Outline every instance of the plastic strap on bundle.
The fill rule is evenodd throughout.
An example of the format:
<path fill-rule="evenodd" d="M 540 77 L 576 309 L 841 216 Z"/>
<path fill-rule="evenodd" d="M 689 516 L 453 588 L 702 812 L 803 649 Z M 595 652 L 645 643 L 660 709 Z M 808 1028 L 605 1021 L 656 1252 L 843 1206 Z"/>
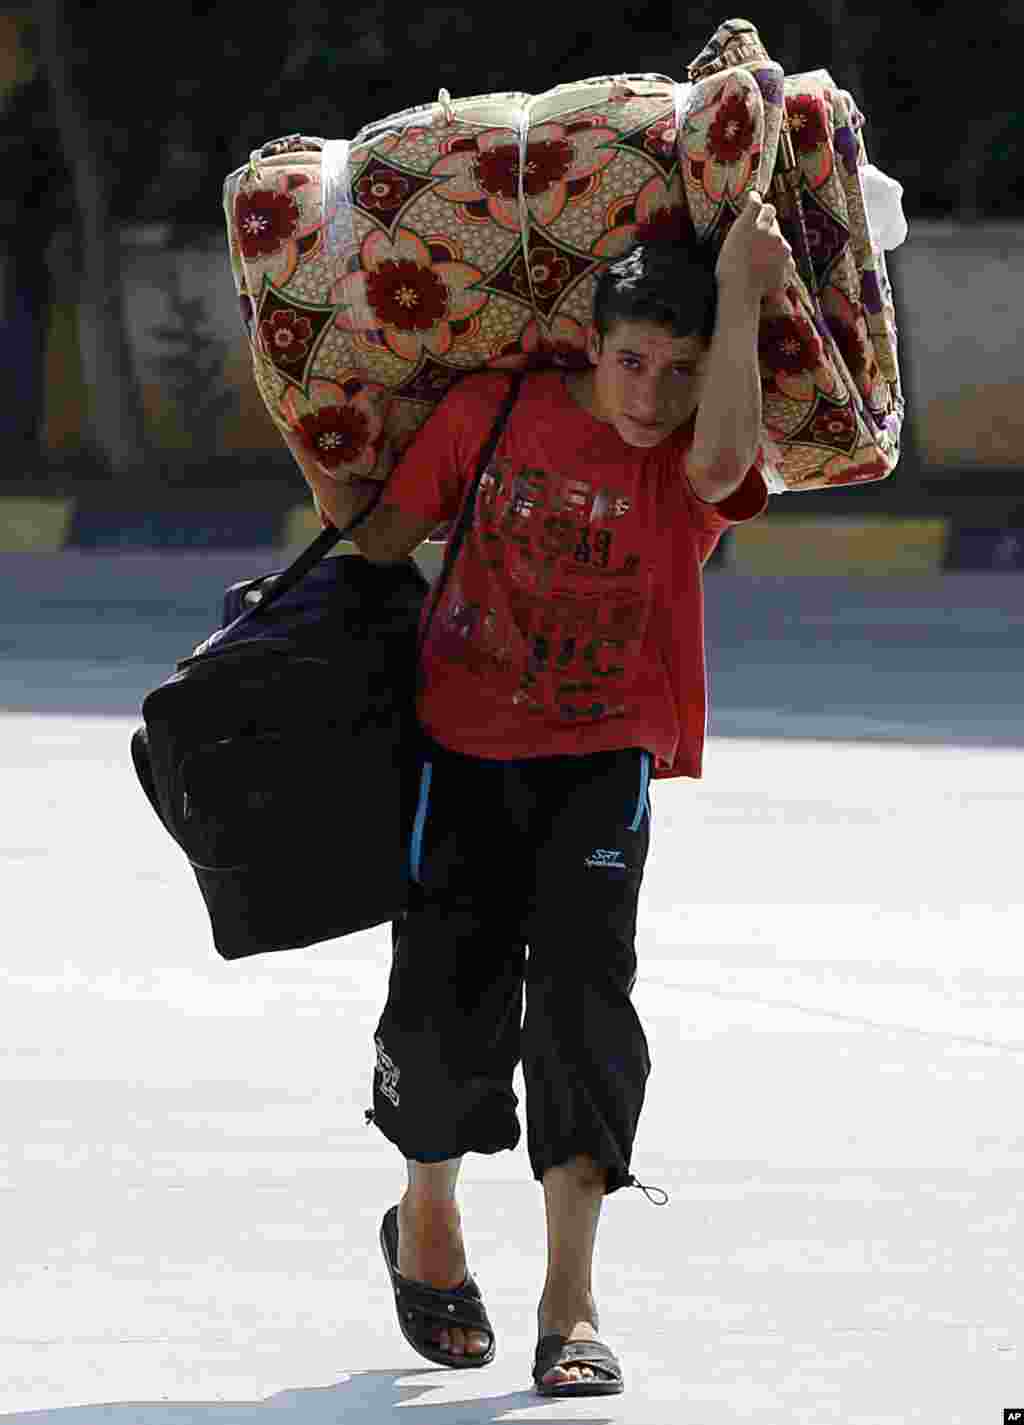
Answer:
<path fill-rule="evenodd" d="M 350 159 L 350 140 L 329 140 L 324 145 L 321 156 L 321 194 L 325 254 L 332 259 L 343 261 L 356 252 L 351 192 Z"/>
<path fill-rule="evenodd" d="M 781 474 L 782 453 L 778 444 L 762 426 L 760 446 L 762 458 L 761 473 L 769 494 L 783 494 L 788 492 L 789 487 Z"/>
<path fill-rule="evenodd" d="M 520 237 L 523 254 L 524 269 L 529 287 L 530 297 L 535 316 L 540 316 L 534 298 L 529 249 L 530 217 L 525 188 L 525 179 L 528 157 L 528 139 L 531 122 L 530 102 L 528 101 L 520 106 L 518 125 L 518 204 Z"/>
<path fill-rule="evenodd" d="M 684 127 L 693 99 L 695 85 L 689 82 L 675 83 L 673 87 L 674 95 L 676 139 L 677 146 L 681 146 Z"/>

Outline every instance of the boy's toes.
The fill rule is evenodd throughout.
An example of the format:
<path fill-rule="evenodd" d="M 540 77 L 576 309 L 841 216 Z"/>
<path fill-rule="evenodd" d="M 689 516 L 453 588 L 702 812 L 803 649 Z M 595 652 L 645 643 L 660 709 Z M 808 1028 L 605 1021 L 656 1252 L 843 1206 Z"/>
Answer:
<path fill-rule="evenodd" d="M 594 1379 L 594 1374 L 591 1368 L 587 1366 L 573 1366 L 567 1369 L 560 1367 L 554 1367 L 543 1379 L 543 1383 L 549 1385 L 558 1385 L 576 1381 Z"/>
<path fill-rule="evenodd" d="M 484 1355 L 489 1348 L 490 1338 L 487 1333 L 476 1331 L 467 1331 L 463 1328 L 441 1328 L 436 1341 L 439 1348 L 453 1355 Z"/>

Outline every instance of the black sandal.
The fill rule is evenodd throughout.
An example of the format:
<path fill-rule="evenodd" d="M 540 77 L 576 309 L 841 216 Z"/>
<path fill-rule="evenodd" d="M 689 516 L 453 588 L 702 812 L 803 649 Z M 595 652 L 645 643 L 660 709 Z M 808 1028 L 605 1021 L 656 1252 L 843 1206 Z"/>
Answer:
<path fill-rule="evenodd" d="M 538 1393 L 545 1396 L 572 1398 L 623 1393 L 624 1387 L 620 1363 L 609 1347 L 598 1341 L 569 1342 L 566 1337 L 552 1332 L 538 1340 L 532 1376 Z M 597 1373 L 603 1374 L 606 1378 L 583 1379 L 552 1384 L 542 1384 L 544 1376 L 555 1367 L 566 1369 L 572 1366 L 588 1365 Z"/>
<path fill-rule="evenodd" d="M 399 1326 L 407 1342 L 422 1356 L 433 1363 L 453 1368 L 477 1368 L 493 1362 L 496 1352 L 495 1336 L 484 1307 L 478 1286 L 470 1273 L 460 1287 L 446 1292 L 407 1279 L 398 1272 L 398 1210 L 396 1205 L 386 1213 L 381 1226 L 380 1241 L 394 1290 Z M 491 1340 L 486 1352 L 458 1356 L 443 1349 L 429 1338 L 439 1324 L 487 1333 Z"/>

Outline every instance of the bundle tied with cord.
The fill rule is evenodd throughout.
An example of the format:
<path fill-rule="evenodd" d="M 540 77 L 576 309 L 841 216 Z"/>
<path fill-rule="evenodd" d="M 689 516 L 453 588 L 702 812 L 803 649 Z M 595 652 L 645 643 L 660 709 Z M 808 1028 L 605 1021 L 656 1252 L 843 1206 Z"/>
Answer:
<path fill-rule="evenodd" d="M 752 187 L 775 204 L 796 265 L 786 291 L 763 302 L 759 340 L 768 482 L 776 493 L 872 481 L 890 474 L 897 462 L 903 411 L 894 315 L 883 247 L 902 219 L 893 210 L 892 182 L 867 163 L 860 110 L 824 70 L 789 77 L 770 59 L 748 21 L 723 24 L 680 83 L 661 75 L 622 75 L 566 84 L 539 95 L 512 93 L 439 100 L 371 124 L 350 141 L 291 136 L 265 145 L 225 181 L 224 200 L 230 255 L 259 388 L 271 417 L 301 463 L 320 510 L 331 481 L 386 478 L 410 438 L 454 383 L 473 370 L 583 364 L 594 286 L 603 266 L 643 239 L 696 239 L 717 251 Z M 886 195 L 885 223 L 871 219 L 875 192 Z"/>

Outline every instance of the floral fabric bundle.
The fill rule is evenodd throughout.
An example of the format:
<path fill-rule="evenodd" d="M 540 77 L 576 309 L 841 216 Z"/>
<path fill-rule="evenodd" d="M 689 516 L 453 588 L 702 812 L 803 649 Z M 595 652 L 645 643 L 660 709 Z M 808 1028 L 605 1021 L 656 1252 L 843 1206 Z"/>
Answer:
<path fill-rule="evenodd" d="M 868 163 L 862 132 L 865 120 L 849 93 L 839 89 L 825 70 L 787 77 L 770 61 L 752 24 L 737 19 L 722 25 L 688 71 L 696 86 L 725 85 L 745 72 L 754 78 L 766 108 L 779 115 L 764 124 L 770 140 L 776 137 L 770 185 L 760 188 L 778 207 L 781 227 L 793 248 L 800 279 L 788 288 L 786 303 L 766 301 L 761 321 L 760 344 L 766 433 L 776 442 L 778 462 L 788 489 L 807 489 L 869 481 L 889 475 L 898 463 L 904 401 L 899 372 L 895 312 L 885 264 L 884 243 L 894 247 L 907 236 L 894 183 Z"/>
<path fill-rule="evenodd" d="M 793 83 L 764 55 L 753 31 L 723 26 L 694 68 L 707 70 L 684 85 L 662 76 L 626 76 L 564 85 L 543 95 L 508 94 L 425 105 L 364 129 L 350 144 L 295 136 L 266 145 L 225 182 L 224 203 L 232 265 L 261 394 L 281 433 L 300 443 L 322 479 L 386 478 L 401 450 L 454 382 L 470 370 L 555 363 L 583 365 L 594 284 L 604 264 L 644 238 L 695 236 L 718 247 L 752 186 L 776 201 L 800 268 L 783 301 L 765 302 L 760 341 L 770 482 L 778 492 L 878 479 L 896 466 L 902 409 L 891 302 L 881 249 L 872 239 L 858 176 L 866 161 L 857 110 L 823 72 Z M 775 176 L 789 150 L 784 120 L 793 139 L 788 186 Z"/>

